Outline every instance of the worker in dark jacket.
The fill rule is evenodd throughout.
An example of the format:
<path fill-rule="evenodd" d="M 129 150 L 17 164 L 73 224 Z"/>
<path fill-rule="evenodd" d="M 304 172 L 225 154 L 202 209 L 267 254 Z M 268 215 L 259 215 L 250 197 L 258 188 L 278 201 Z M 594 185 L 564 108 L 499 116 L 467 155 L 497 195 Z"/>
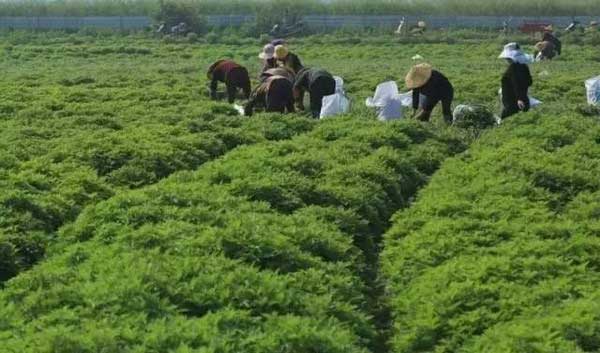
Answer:
<path fill-rule="evenodd" d="M 274 51 L 275 47 L 271 44 L 266 44 L 263 48 L 262 52 L 259 55 L 259 57 L 262 61 L 262 68 L 261 73 L 267 70 L 278 67 L 277 61 L 276 60 L 274 56 Z"/>
<path fill-rule="evenodd" d="M 230 60 L 219 60 L 210 66 L 207 72 L 207 77 L 211 80 L 210 87 L 210 92 L 211 98 L 216 99 L 218 82 L 225 82 L 227 90 L 228 103 L 233 103 L 238 89 L 242 89 L 247 100 L 251 91 L 250 79 L 246 68 Z"/>
<path fill-rule="evenodd" d="M 557 55 L 561 55 L 562 49 L 562 44 L 560 40 L 553 34 L 553 28 L 552 26 L 548 26 L 544 28 L 544 33 L 542 38 L 542 42 L 546 41 L 550 42 L 554 45 Z"/>
<path fill-rule="evenodd" d="M 501 80 L 502 89 L 501 93 L 502 97 L 503 110 L 500 117 L 504 119 L 521 111 L 527 112 L 530 107 L 530 102 L 528 94 L 529 87 L 534 83 L 527 64 L 531 62 L 531 58 L 522 52 L 518 43 L 508 43 L 498 58 L 506 59 L 509 65 Z"/>
<path fill-rule="evenodd" d="M 549 60 L 553 59 L 556 55 L 557 54 L 553 43 L 549 41 L 544 41 L 536 43 L 535 48 L 534 54 L 536 61 Z"/>
<path fill-rule="evenodd" d="M 281 65 L 290 69 L 296 74 L 302 70 L 303 66 L 298 56 L 293 53 L 289 52 L 289 50 L 283 45 L 277 45 L 275 48 L 275 58 Z"/>
<path fill-rule="evenodd" d="M 324 96 L 331 95 L 335 93 L 336 84 L 334 79 L 331 74 L 324 70 L 313 68 L 312 69 L 304 68 L 296 75 L 294 86 L 294 96 L 299 109 L 304 110 L 303 100 L 305 91 L 308 91 L 310 96 L 310 108 L 313 118 L 319 118 L 322 105 L 322 100 Z"/>
<path fill-rule="evenodd" d="M 422 121 L 429 121 L 432 112 L 435 106 L 440 102 L 442 103 L 442 109 L 444 120 L 448 123 L 452 123 L 452 113 L 451 106 L 454 96 L 454 92 L 453 87 L 447 78 L 437 70 L 433 70 L 429 64 L 424 63 L 415 66 L 410 70 L 405 79 L 407 88 L 413 90 L 413 97 L 412 104 L 416 113 L 421 106 L 421 110 L 416 114 L 415 118 Z M 420 95 L 426 96 L 424 102 L 420 102 Z"/>
<path fill-rule="evenodd" d="M 251 116 L 255 107 L 264 107 L 265 111 L 270 112 L 278 112 L 283 113 L 287 110 L 288 113 L 293 113 L 295 110 L 294 106 L 293 87 L 293 82 L 285 76 L 273 75 L 265 79 L 252 93 L 249 101 L 244 108 L 244 112 L 246 116 Z"/>

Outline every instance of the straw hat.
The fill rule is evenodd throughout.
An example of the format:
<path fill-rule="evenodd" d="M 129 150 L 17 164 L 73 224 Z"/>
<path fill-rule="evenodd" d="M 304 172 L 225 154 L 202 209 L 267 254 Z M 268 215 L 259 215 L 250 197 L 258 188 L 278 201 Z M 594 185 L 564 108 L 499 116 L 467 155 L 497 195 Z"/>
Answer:
<path fill-rule="evenodd" d="M 259 58 L 265 60 L 271 59 L 274 57 L 275 47 L 271 44 L 266 44 L 263 48 L 262 52 L 258 55 Z"/>
<path fill-rule="evenodd" d="M 598 26 L 599 22 L 598 24 L 598 21 L 591 21 L 589 25 L 589 26 L 593 27 Z"/>
<path fill-rule="evenodd" d="M 425 63 L 424 63 L 413 66 L 406 76 L 405 81 L 407 89 L 413 89 L 418 88 L 424 86 L 428 82 L 431 77 L 432 73 L 432 66 Z"/>
<path fill-rule="evenodd" d="M 426 22 L 424 21 L 418 21 L 417 26 L 419 28 L 425 28 L 426 26 Z"/>
<path fill-rule="evenodd" d="M 551 25 L 549 25 L 543 28 L 544 32 L 553 32 L 553 26 Z"/>
<path fill-rule="evenodd" d="M 541 51 L 545 48 L 546 44 L 547 43 L 543 41 L 541 42 L 536 43 L 534 47 L 536 51 Z"/>
<path fill-rule="evenodd" d="M 281 45 L 277 45 L 274 49 L 274 56 L 275 58 L 280 60 L 286 58 L 289 52 L 288 50 L 285 46 Z"/>

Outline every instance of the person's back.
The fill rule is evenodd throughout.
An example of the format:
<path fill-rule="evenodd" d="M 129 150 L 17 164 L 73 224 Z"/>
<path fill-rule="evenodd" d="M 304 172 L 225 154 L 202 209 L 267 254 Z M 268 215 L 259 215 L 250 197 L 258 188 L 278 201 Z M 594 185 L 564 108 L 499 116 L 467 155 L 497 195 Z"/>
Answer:
<path fill-rule="evenodd" d="M 419 93 L 429 97 L 441 99 L 447 95 L 449 95 L 453 88 L 449 80 L 440 72 L 436 70 L 432 70 L 431 77 L 427 83 L 423 86 L 419 88 L 415 89 L 413 93 Z"/>
<path fill-rule="evenodd" d="M 207 77 L 211 80 L 210 89 L 211 97 L 215 99 L 218 82 L 224 82 L 227 88 L 228 102 L 233 103 L 235 98 L 235 94 L 238 88 L 242 89 L 246 98 L 249 98 L 251 87 L 248 72 L 244 67 L 231 60 L 219 60 L 210 66 L 207 73 Z"/>
<path fill-rule="evenodd" d="M 529 105 L 528 89 L 534 83 L 528 65 L 519 63 L 512 62 L 507 69 L 502 77 L 501 83 L 502 87 L 502 101 L 505 108 L 505 114 L 512 113 L 521 110 L 517 103 L 520 101 L 524 103 L 523 111 L 528 111 Z"/>
<path fill-rule="evenodd" d="M 336 93 L 335 92 L 335 80 L 331 74 L 325 70 L 317 68 L 303 68 L 296 76 L 294 87 L 297 93 L 296 98 L 298 105 L 303 109 L 302 101 L 303 101 L 304 92 L 308 90 L 310 97 L 310 102 L 312 115 L 315 119 L 319 116 L 322 104 L 322 97 Z"/>
<path fill-rule="evenodd" d="M 534 55 L 536 59 L 536 60 L 540 61 L 541 60 L 546 60 L 553 59 L 556 55 L 555 47 L 553 43 L 549 41 L 542 41 L 544 42 L 540 42 L 535 45 L 535 50 Z"/>
<path fill-rule="evenodd" d="M 550 32 L 545 32 L 542 39 L 543 43 L 544 41 L 551 42 L 554 46 L 555 52 L 559 55 L 561 55 L 562 49 L 562 44 L 560 40 Z"/>
<path fill-rule="evenodd" d="M 274 68 L 271 68 L 263 72 L 260 77 L 261 81 L 263 81 L 270 77 L 275 76 L 281 76 L 285 77 L 291 81 L 293 82 L 295 77 L 294 73 L 289 69 L 285 67 L 278 67 Z"/>
<path fill-rule="evenodd" d="M 264 107 L 266 112 L 278 112 L 283 113 L 287 110 L 288 114 L 294 112 L 293 83 L 286 77 L 278 75 L 272 75 L 261 82 L 252 93 L 249 100 L 244 109 L 246 116 L 251 116 L 255 107 Z"/>

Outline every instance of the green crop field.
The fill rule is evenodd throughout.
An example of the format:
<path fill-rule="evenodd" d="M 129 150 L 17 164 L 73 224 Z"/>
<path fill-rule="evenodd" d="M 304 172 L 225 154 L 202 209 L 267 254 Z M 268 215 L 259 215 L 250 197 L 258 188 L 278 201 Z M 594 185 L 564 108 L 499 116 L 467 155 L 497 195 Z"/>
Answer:
<path fill-rule="evenodd" d="M 248 67 L 255 84 L 260 64 L 256 56 L 264 42 L 227 32 L 196 38 L 154 38 L 147 33 L 125 34 L 84 31 L 77 33 L 4 32 L 0 35 L 0 212 L 0 353 L 150 352 L 252 353 L 515 352 L 567 353 L 600 352 L 600 122 L 597 111 L 586 105 L 584 79 L 599 75 L 598 35 L 565 35 L 562 57 L 530 66 L 535 81 L 531 93 L 542 105 L 483 132 L 446 126 L 437 109 L 430 124 L 407 119 L 383 123 L 363 103 L 379 83 L 393 78 L 403 87 L 403 78 L 417 54 L 449 77 L 456 90 L 455 103 L 481 104 L 498 113 L 498 90 L 505 63 L 497 57 L 505 42 L 517 38 L 529 52 L 536 39 L 519 35 L 504 37 L 492 32 L 446 31 L 415 38 L 339 33 L 292 39 L 288 44 L 307 66 L 321 67 L 344 78 L 352 106 L 349 114 L 318 121 L 303 115 L 258 114 L 242 118 L 231 105 L 208 100 L 205 69 L 218 58 L 232 58 Z"/>

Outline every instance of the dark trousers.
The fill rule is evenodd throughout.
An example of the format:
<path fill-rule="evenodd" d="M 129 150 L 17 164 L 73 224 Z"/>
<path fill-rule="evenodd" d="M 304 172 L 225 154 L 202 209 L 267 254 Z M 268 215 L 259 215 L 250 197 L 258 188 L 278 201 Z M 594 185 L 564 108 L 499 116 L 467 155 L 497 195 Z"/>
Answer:
<path fill-rule="evenodd" d="M 324 76 L 324 77 L 317 78 L 309 88 L 310 100 L 310 107 L 312 114 L 312 118 L 319 118 L 322 105 L 322 100 L 324 96 L 331 95 L 335 93 L 335 80 L 331 77 Z"/>
<path fill-rule="evenodd" d="M 284 113 L 286 109 L 289 114 L 295 111 L 294 107 L 293 86 L 292 81 L 283 78 L 272 81 L 270 88 L 266 94 L 265 105 L 265 110 L 268 112 L 277 112 Z"/>
<path fill-rule="evenodd" d="M 520 112 L 520 110 L 516 101 L 512 102 L 503 102 L 503 109 L 501 114 L 501 118 L 502 120 L 506 118 L 516 114 Z M 528 99 L 525 103 L 525 107 L 522 111 L 527 112 L 530 108 Z"/>
<path fill-rule="evenodd" d="M 244 93 L 244 97 L 247 99 L 249 98 L 251 91 L 251 87 L 250 82 L 249 75 L 246 69 L 242 67 L 237 68 L 233 69 L 227 74 L 225 81 L 227 90 L 228 101 L 231 105 L 234 101 L 238 89 L 242 89 Z"/>
<path fill-rule="evenodd" d="M 428 120 L 433 110 L 440 101 L 442 105 L 442 111 L 445 122 L 452 123 L 452 111 L 453 93 L 453 89 L 444 97 L 427 97 L 426 95 L 424 102 L 422 102 L 422 105 L 424 113 L 423 116 Z"/>

